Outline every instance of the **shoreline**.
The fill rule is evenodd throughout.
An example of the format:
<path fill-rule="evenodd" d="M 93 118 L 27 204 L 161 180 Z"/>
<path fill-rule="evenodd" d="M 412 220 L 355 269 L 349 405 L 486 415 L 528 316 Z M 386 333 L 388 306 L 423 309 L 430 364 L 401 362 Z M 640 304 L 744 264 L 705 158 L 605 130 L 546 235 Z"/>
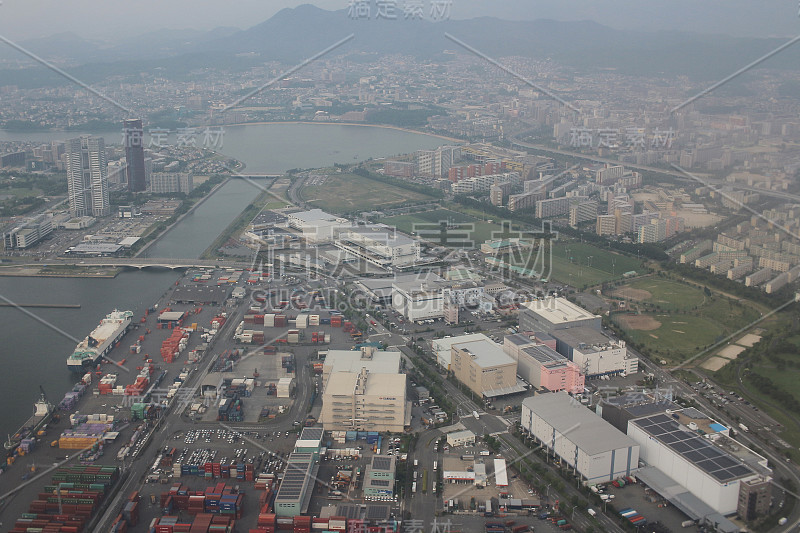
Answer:
<path fill-rule="evenodd" d="M 114 279 L 122 271 L 118 268 L 114 274 L 95 274 L 87 273 L 81 274 L 53 273 L 31 272 L 7 272 L 0 269 L 0 277 L 20 277 L 41 278 L 45 277 L 54 278 L 86 278 L 109 279 Z"/>
<path fill-rule="evenodd" d="M 284 124 L 297 124 L 320 125 L 333 125 L 381 128 L 434 137 L 453 142 L 465 144 L 469 142 L 462 139 L 458 139 L 439 134 L 421 131 L 403 127 L 391 125 L 349 122 L 317 121 L 260 121 L 256 122 L 250 122 L 230 124 L 226 124 L 222 126 L 238 126 L 261 125 Z"/>

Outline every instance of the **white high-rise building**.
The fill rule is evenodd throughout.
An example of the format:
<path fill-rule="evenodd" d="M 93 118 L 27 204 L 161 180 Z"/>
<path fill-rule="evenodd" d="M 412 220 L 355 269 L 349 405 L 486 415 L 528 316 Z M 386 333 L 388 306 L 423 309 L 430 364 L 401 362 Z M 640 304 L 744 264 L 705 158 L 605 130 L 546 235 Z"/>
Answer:
<path fill-rule="evenodd" d="M 66 164 L 70 212 L 74 217 L 87 216 L 101 217 L 107 216 L 110 212 L 107 159 L 103 138 L 85 136 L 66 141 Z"/>

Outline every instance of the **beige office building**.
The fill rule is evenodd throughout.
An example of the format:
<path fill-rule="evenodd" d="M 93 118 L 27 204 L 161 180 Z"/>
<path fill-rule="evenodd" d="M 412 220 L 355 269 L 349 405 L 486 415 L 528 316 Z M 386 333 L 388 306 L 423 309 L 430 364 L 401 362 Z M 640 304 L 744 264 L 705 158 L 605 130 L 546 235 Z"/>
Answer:
<path fill-rule="evenodd" d="M 513 390 L 517 384 L 516 376 L 517 362 L 504 352 L 501 347 L 491 341 L 475 340 L 475 341 L 453 344 L 451 348 L 451 368 L 456 378 L 477 394 L 489 397 Z"/>

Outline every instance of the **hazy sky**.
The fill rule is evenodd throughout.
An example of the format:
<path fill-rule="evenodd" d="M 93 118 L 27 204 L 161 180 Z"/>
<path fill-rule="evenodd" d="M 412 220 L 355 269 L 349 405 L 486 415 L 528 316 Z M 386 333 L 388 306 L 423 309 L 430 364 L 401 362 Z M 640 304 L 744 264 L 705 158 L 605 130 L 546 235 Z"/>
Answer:
<path fill-rule="evenodd" d="M 249 27 L 265 20 L 283 8 L 310 2 L 325 9 L 347 9 L 349 0 L 186 0 L 0 0 L 0 35 L 13 39 L 47 36 L 63 32 L 72 32 L 89 38 L 114 39 L 122 35 L 132 36 L 158 29 L 209 29 L 220 26 Z M 451 0 L 451 18 L 469 18 L 479 16 L 493 16 L 511 20 L 549 18 L 560 20 L 592 20 L 615 28 L 649 30 L 670 29 L 748 36 L 793 36 L 800 33 L 798 0 Z M 423 0 L 427 10 L 432 0 Z M 396 0 L 400 6 L 404 0 Z M 369 0 L 374 6 L 376 0 Z"/>

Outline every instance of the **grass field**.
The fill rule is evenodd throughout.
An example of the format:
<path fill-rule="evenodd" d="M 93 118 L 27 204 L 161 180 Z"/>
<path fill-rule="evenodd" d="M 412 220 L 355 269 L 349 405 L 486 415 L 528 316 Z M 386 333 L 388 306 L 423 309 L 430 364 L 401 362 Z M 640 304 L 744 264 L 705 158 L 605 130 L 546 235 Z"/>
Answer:
<path fill-rule="evenodd" d="M 713 374 L 714 379 L 724 387 L 737 391 L 784 427 L 774 433 L 792 447 L 780 447 L 784 453 L 790 454 L 793 461 L 800 462 L 800 428 L 798 424 L 798 411 L 784 400 L 785 396 L 792 396 L 794 401 L 800 401 L 800 390 L 796 387 L 800 377 L 800 335 L 796 335 L 797 328 L 795 310 L 779 313 L 759 324 L 759 328 L 775 331 L 782 331 L 780 337 L 740 354 L 736 361 L 728 364 Z M 754 375 L 771 381 L 767 390 L 762 391 L 753 379 Z M 738 380 L 741 371 L 744 390 Z M 742 364 L 750 370 L 741 370 Z"/>
<path fill-rule="evenodd" d="M 479 247 L 485 240 L 507 236 L 501 225 L 485 222 L 465 214 L 445 209 L 439 209 L 425 212 L 382 218 L 380 222 L 395 226 L 401 231 L 411 234 L 416 233 L 422 238 L 437 243 L 444 242 L 453 247 Z M 440 225 L 443 221 L 447 223 L 447 231 L 443 235 Z"/>
<path fill-rule="evenodd" d="M 706 300 L 706 296 L 700 288 L 673 281 L 665 280 L 655 277 L 635 280 L 610 292 L 612 296 L 624 298 L 636 302 L 642 302 L 656 306 L 665 311 L 687 310 L 703 304 Z"/>
<path fill-rule="evenodd" d="M 623 330 L 630 340 L 638 345 L 647 353 L 657 358 L 676 363 L 683 361 L 757 319 L 761 314 L 746 302 L 742 303 L 719 295 L 706 296 L 701 288 L 655 277 L 635 280 L 609 291 L 613 296 L 623 296 L 629 299 L 631 314 L 617 313 L 612 316 L 614 323 Z M 645 306 L 638 303 L 650 304 Z"/>
<path fill-rule="evenodd" d="M 321 184 L 304 187 L 301 191 L 302 198 L 310 204 L 325 211 L 337 214 L 359 211 L 365 211 L 396 206 L 410 202 L 418 202 L 430 199 L 430 196 L 352 174 L 331 174 Z"/>
<path fill-rule="evenodd" d="M 579 243 L 555 242 L 552 247 L 552 253 L 544 255 L 544 265 L 551 265 L 549 279 L 569 284 L 580 289 L 621 278 L 624 273 L 632 271 L 642 274 L 647 272 L 642 263 L 634 258 L 621 255 L 589 244 Z M 536 266 L 529 263 L 524 266 L 531 267 Z"/>
<path fill-rule="evenodd" d="M 7 196 L 12 197 L 20 198 L 35 197 L 42 195 L 43 191 L 39 189 L 33 188 L 28 188 L 12 187 L 10 188 L 4 188 L 0 189 L 0 198 Z"/>
<path fill-rule="evenodd" d="M 640 329 L 640 321 L 635 320 L 639 315 L 632 319 L 627 315 L 615 315 L 615 322 L 625 330 L 631 340 L 637 344 L 647 346 L 650 353 L 655 353 L 664 358 L 676 360 L 682 360 L 698 352 L 708 345 L 712 344 L 722 337 L 725 328 L 713 321 L 703 317 L 683 315 L 640 315 L 647 319 L 651 319 L 647 324 L 645 329 Z"/>

